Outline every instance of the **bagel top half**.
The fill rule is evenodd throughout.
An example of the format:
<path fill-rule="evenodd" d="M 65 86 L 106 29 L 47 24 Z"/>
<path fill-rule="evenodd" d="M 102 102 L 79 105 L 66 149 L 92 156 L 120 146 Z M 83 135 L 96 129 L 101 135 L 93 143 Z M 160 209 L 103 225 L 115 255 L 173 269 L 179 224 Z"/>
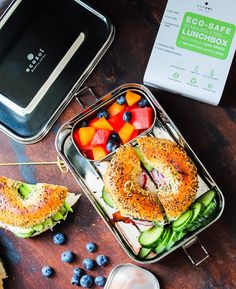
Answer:
<path fill-rule="evenodd" d="M 43 222 L 47 218 L 53 216 L 60 208 L 63 204 L 66 198 L 68 191 L 67 187 L 48 184 L 40 183 L 36 184 L 35 190 L 29 197 L 25 199 L 19 194 L 18 189 L 22 183 L 5 177 L 0 177 L 0 222 L 8 225 L 26 228 L 36 225 Z"/>
<path fill-rule="evenodd" d="M 164 178 L 164 184 L 161 184 L 158 189 L 158 196 L 160 201 L 163 206 L 169 220 L 175 219 L 181 215 L 185 211 L 186 211 L 195 199 L 198 187 L 198 180 L 196 167 L 183 148 L 179 145 L 169 140 L 150 137 L 142 137 L 137 140 L 141 152 L 146 162 L 159 172 Z"/>
<path fill-rule="evenodd" d="M 156 221 L 162 222 L 164 221 L 160 206 L 157 197 L 157 193 L 142 189 L 137 182 L 137 178 L 139 174 L 142 174 L 142 170 L 140 161 L 133 147 L 127 145 L 119 148 L 109 164 L 106 172 L 104 176 L 104 182 L 106 191 L 109 193 L 114 201 L 116 208 L 120 211 L 121 215 L 135 218 L 143 220 Z"/>

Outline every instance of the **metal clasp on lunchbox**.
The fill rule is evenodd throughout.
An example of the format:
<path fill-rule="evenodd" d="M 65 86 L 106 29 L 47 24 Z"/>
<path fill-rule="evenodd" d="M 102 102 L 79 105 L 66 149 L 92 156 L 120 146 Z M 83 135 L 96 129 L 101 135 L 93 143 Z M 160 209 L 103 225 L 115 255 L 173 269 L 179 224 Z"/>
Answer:
<path fill-rule="evenodd" d="M 93 104 L 98 100 L 98 98 L 95 94 L 90 87 L 86 86 L 82 88 L 75 92 L 74 96 L 76 100 L 81 106 L 84 109 Z"/>
<path fill-rule="evenodd" d="M 202 244 L 197 236 L 192 237 L 189 241 L 182 245 L 182 247 L 188 257 L 192 263 L 193 264 L 196 266 L 200 265 L 201 263 L 209 257 L 209 254 L 205 248 Z M 190 255 L 190 247 L 194 246 L 192 245 L 198 245 L 198 247 L 200 246 L 204 255 L 199 259 L 196 257 L 192 257 L 192 255 Z"/>

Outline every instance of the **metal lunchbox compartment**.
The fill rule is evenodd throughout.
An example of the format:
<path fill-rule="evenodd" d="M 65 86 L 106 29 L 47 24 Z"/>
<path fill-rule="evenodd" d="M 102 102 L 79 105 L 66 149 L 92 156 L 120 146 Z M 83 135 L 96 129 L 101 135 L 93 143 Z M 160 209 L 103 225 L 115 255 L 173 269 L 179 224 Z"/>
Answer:
<path fill-rule="evenodd" d="M 85 194 L 113 233 L 120 244 L 131 259 L 142 264 L 157 262 L 181 246 L 187 254 L 193 264 L 198 265 L 209 256 L 206 250 L 201 244 L 197 236 L 200 232 L 204 230 L 216 221 L 222 214 L 224 207 L 224 196 L 216 184 L 203 165 L 192 150 L 179 131 L 152 93 L 144 85 L 130 83 L 122 85 L 110 92 L 88 107 L 78 115 L 71 120 L 67 122 L 59 129 L 55 142 L 56 148 L 60 156 L 65 162 L 83 190 Z M 102 190 L 104 185 L 102 177 L 110 160 L 115 152 L 111 154 L 103 160 L 94 162 L 87 159 L 79 153 L 72 139 L 72 131 L 75 124 L 86 115 L 93 114 L 98 108 L 100 108 L 113 98 L 115 100 L 118 95 L 124 94 L 127 90 L 134 90 L 145 96 L 154 107 L 156 116 L 154 124 L 151 129 L 144 132 L 144 135 L 168 139 L 174 141 L 183 147 L 196 166 L 198 171 L 199 189 L 198 187 L 197 198 L 212 188 L 217 193 L 217 201 L 218 205 L 217 212 L 214 217 L 210 222 L 192 232 L 187 234 L 170 249 L 159 254 L 152 253 L 145 259 L 140 259 L 138 255 L 141 247 L 138 240 L 141 231 L 148 229 L 141 225 L 134 226 L 130 223 L 118 222 L 114 222 L 113 215 L 117 209 L 109 207 L 103 200 L 102 195 Z M 199 259 L 194 259 L 189 253 L 190 247 L 198 242 L 203 251 L 204 256 Z M 131 145 L 135 145 L 135 140 L 132 140 Z"/>
<path fill-rule="evenodd" d="M 25 0 L 14 0 L 0 19 L 0 58 L 1 62 L 0 71 L 0 130 L 18 142 L 26 144 L 34 143 L 43 138 L 71 100 L 107 50 L 114 38 L 115 30 L 110 20 L 105 16 L 81 0 L 53 0 L 47 1 L 37 0 L 33 1 Z"/>
<path fill-rule="evenodd" d="M 89 123 L 92 119 L 96 119 L 97 113 L 102 110 L 106 110 L 114 104 L 119 96 L 124 95 L 125 95 L 126 91 L 121 91 L 121 92 L 115 95 L 115 97 L 112 93 L 107 95 L 106 96 L 106 97 L 101 99 L 97 101 L 93 109 L 89 109 L 86 113 L 83 113 L 80 117 L 78 116 L 77 120 L 73 125 L 71 132 L 71 135 L 72 141 L 79 154 L 80 154 L 86 158 L 91 161 L 97 161 L 93 159 L 88 157 L 81 152 L 81 150 L 76 143 L 74 137 L 74 133 L 77 128 L 79 128 L 81 123 L 86 120 Z M 148 106 L 152 108 L 153 112 L 152 116 L 153 118 L 152 125 L 151 123 L 150 127 L 140 132 L 137 136 L 127 143 L 132 142 L 133 142 L 139 137 L 151 131 L 154 125 L 156 117 L 156 111 L 154 106 L 151 102 L 146 96 L 146 94 L 142 91 L 141 91 L 134 88 L 128 90 L 136 94 L 140 95 L 140 97 L 145 98 L 148 102 Z M 101 161 L 109 158 L 113 153 L 112 152 L 107 154 L 104 158 L 98 160 Z M 123 113 L 123 111 L 120 112 Z M 108 120 L 109 122 L 109 117 Z"/>

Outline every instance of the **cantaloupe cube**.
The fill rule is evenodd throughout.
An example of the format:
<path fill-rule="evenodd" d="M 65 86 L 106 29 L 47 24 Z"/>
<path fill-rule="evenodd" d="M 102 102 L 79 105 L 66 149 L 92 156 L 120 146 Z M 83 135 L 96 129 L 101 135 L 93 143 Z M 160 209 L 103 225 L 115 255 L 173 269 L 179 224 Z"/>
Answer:
<path fill-rule="evenodd" d="M 121 129 L 120 129 L 118 133 L 121 139 L 123 144 L 124 144 L 130 140 L 131 135 L 132 135 L 135 128 L 134 127 L 134 126 L 127 122 L 128 123 L 125 123 Z"/>
<path fill-rule="evenodd" d="M 113 130 L 113 128 L 106 119 L 107 118 L 103 117 L 94 122 L 89 125 L 92 127 L 98 129 L 109 130 Z"/>
<path fill-rule="evenodd" d="M 116 102 L 114 102 L 107 110 L 107 111 L 109 115 L 109 117 L 111 117 L 117 114 L 123 110 L 124 110 L 126 106 L 125 104 L 121 105 Z"/>
<path fill-rule="evenodd" d="M 94 160 L 99 160 L 105 157 L 107 154 L 106 150 L 101 146 L 97 146 L 92 149 Z"/>
<path fill-rule="evenodd" d="M 83 127 L 78 129 L 80 130 L 78 131 L 79 135 L 79 139 L 81 143 L 82 146 L 88 145 L 92 140 L 95 134 L 95 128 L 93 127 Z"/>
<path fill-rule="evenodd" d="M 125 96 L 128 106 L 131 106 L 138 102 L 140 99 L 141 101 L 141 96 L 138 94 L 131 91 L 127 91 Z"/>

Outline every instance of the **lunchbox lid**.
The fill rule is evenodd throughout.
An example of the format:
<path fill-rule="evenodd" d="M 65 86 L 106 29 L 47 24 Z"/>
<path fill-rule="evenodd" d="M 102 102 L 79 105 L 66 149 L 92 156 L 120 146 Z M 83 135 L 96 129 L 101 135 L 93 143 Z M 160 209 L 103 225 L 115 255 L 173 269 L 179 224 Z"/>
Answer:
<path fill-rule="evenodd" d="M 85 3 L 79 0 L 52 0 L 48 1 L 38 0 L 33 1 L 27 0 L 15 0 L 0 19 L 0 129 L 16 141 L 27 144 L 36 142 L 43 138 L 61 113 L 76 93 L 108 48 L 114 37 L 114 28 L 109 19 Z"/>
<path fill-rule="evenodd" d="M 121 289 L 119 288 L 128 289 L 160 289 L 160 285 L 157 279 L 152 273 L 147 270 L 140 267 L 139 266 L 128 263 L 124 264 L 119 265 L 113 269 L 109 275 L 104 289 Z"/>

